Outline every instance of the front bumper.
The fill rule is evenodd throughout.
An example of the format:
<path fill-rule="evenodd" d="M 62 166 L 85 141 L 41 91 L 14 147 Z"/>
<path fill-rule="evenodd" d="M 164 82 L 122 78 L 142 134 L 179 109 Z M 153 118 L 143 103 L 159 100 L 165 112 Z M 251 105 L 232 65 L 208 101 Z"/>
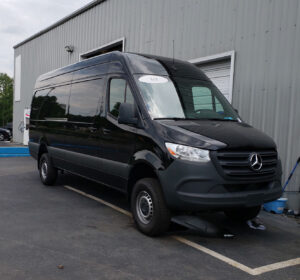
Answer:
<path fill-rule="evenodd" d="M 182 160 L 175 160 L 166 170 L 158 171 L 158 175 L 165 197 L 167 204 L 172 210 L 191 211 L 198 211 L 206 209 L 211 209 L 220 210 L 235 207 L 248 207 L 261 205 L 266 202 L 274 200 L 280 197 L 282 193 L 281 182 L 281 163 L 279 159 L 276 170 L 276 175 L 271 178 L 266 179 L 238 180 L 226 180 L 218 173 L 212 162 L 204 163 L 198 163 Z"/>

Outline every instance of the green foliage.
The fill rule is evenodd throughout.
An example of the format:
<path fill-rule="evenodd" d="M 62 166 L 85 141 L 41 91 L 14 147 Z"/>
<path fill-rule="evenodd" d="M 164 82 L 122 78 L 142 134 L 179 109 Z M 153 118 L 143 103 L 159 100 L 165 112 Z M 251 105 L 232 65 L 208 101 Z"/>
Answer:
<path fill-rule="evenodd" d="M 8 76 L 7 74 L 1 73 L 0 74 L 0 127 L 1 127 L 5 126 L 8 122 L 12 122 L 13 110 L 13 79 Z"/>

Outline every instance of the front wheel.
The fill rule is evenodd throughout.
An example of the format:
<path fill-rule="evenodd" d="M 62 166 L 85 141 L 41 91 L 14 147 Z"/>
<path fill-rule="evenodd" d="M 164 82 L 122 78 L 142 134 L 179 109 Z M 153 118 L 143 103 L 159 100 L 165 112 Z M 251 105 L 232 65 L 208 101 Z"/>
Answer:
<path fill-rule="evenodd" d="M 256 217 L 259 213 L 261 209 L 261 206 L 256 206 L 254 207 L 237 208 L 229 209 L 224 211 L 225 215 L 231 219 L 238 221 L 245 221 L 250 220 Z"/>
<path fill-rule="evenodd" d="M 0 133 L 0 141 L 4 141 L 5 139 L 5 137 L 3 133 Z"/>
<path fill-rule="evenodd" d="M 48 185 L 52 185 L 55 183 L 57 176 L 57 169 L 53 166 L 50 158 L 48 154 L 49 153 L 45 153 L 40 157 L 39 166 L 39 171 L 41 180 L 43 184 Z"/>
<path fill-rule="evenodd" d="M 156 236 L 161 234 L 165 232 L 169 228 L 170 222 L 170 212 L 166 205 L 164 197 L 162 192 L 161 187 L 157 179 L 151 178 L 145 178 L 138 181 L 134 186 L 131 197 L 131 209 L 133 216 L 135 222 L 139 230 L 143 233 L 149 236 Z"/>

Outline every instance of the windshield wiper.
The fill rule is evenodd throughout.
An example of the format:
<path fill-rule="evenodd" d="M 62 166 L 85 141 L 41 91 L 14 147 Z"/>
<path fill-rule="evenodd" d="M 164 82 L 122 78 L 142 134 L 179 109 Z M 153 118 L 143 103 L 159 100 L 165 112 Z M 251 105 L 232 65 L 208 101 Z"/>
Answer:
<path fill-rule="evenodd" d="M 152 120 L 173 120 L 177 121 L 182 120 L 198 120 L 196 121 L 200 120 L 201 122 L 201 120 L 210 121 L 208 120 L 215 121 L 227 121 L 238 122 L 238 120 L 233 119 L 229 119 L 213 118 L 187 118 L 171 117 L 166 117 L 162 118 L 155 118 Z"/>
<path fill-rule="evenodd" d="M 176 120 L 174 121 L 181 120 L 198 120 L 195 118 L 186 118 L 172 117 L 167 117 L 163 118 L 155 118 L 152 120 Z"/>
<path fill-rule="evenodd" d="M 204 120 L 208 121 L 206 120 L 210 121 L 208 120 L 217 121 L 227 121 L 238 122 L 238 120 L 232 119 L 228 119 L 214 118 L 201 118 L 197 120 Z"/>

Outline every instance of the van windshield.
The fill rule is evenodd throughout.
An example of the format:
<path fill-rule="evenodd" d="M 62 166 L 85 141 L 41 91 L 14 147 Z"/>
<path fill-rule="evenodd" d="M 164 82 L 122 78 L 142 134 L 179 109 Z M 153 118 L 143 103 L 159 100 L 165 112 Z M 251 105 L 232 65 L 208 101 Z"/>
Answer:
<path fill-rule="evenodd" d="M 138 85 L 145 104 L 152 119 L 202 119 L 232 121 L 236 121 L 240 119 L 237 114 L 224 96 L 212 83 L 205 81 L 189 78 L 170 77 L 166 76 L 144 75 L 135 75 L 135 79 Z"/>

